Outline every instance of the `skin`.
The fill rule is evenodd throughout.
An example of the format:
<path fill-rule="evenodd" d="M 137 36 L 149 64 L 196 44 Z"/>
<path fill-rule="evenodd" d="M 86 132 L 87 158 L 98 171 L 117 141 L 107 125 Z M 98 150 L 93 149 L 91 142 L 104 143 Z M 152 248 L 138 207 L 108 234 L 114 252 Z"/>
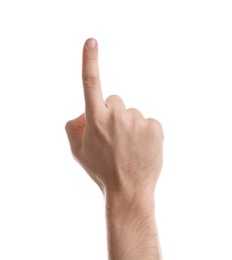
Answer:
<path fill-rule="evenodd" d="M 132 108 L 126 109 L 124 102 L 119 96 L 114 95 L 110 96 L 104 101 L 102 94 L 98 64 L 98 45 L 95 39 L 91 38 L 85 41 L 83 49 L 83 55 L 82 74 L 85 104 L 85 112 L 75 119 L 67 122 L 65 127 L 73 156 L 82 166 L 99 187 L 103 193 L 106 205 L 107 232 L 108 246 L 108 255 L 110 260 L 158 260 L 162 259 L 155 219 L 154 206 L 154 198 L 155 188 L 161 171 L 163 159 L 163 143 L 164 137 L 161 124 L 156 120 L 152 118 L 147 119 L 136 109 Z"/>

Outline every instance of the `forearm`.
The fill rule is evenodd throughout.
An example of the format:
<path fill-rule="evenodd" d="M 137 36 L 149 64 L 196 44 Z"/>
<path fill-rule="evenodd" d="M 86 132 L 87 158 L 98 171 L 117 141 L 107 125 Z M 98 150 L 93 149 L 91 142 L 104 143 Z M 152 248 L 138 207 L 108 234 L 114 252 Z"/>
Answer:
<path fill-rule="evenodd" d="M 142 197 L 141 195 L 135 198 L 129 198 L 123 195 L 108 195 L 106 198 L 106 212 L 107 228 L 109 260 L 161 260 L 161 254 L 157 229 L 156 226 L 154 212 L 154 200 L 153 196 Z"/>

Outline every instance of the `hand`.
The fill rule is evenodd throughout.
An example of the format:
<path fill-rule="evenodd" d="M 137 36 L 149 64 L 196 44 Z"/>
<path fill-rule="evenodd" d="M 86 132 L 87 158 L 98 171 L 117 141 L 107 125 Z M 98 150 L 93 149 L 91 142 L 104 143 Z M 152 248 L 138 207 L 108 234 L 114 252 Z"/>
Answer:
<path fill-rule="evenodd" d="M 83 66 L 82 73 L 85 101 L 85 112 L 76 119 L 68 121 L 66 125 L 66 129 L 73 156 L 83 167 L 90 176 L 99 186 L 106 198 L 106 212 L 108 245 L 109 259 L 134 260 L 147 259 L 158 260 L 162 259 L 155 219 L 154 214 L 154 191 L 162 167 L 163 133 L 161 125 L 156 119 L 145 119 L 141 113 L 137 110 L 132 108 L 126 109 L 123 100 L 117 96 L 110 96 L 104 101 L 102 96 L 98 65 L 98 49 L 97 42 L 93 39 L 88 39 L 85 44 L 83 50 Z"/>
<path fill-rule="evenodd" d="M 139 111 L 133 108 L 127 110 L 122 99 L 117 95 L 109 96 L 104 102 L 102 94 L 101 87 L 98 64 L 98 49 L 97 42 L 93 39 L 88 39 L 83 48 L 83 62 L 82 73 L 85 103 L 85 112 L 76 119 L 68 121 L 66 125 L 66 129 L 72 153 L 74 157 L 82 166 L 90 176 L 98 185 L 104 194 L 126 194 L 126 196 L 133 197 L 137 194 L 153 194 L 162 166 L 162 150 L 164 137 L 161 124 L 157 120 L 150 118 L 146 120 Z"/>

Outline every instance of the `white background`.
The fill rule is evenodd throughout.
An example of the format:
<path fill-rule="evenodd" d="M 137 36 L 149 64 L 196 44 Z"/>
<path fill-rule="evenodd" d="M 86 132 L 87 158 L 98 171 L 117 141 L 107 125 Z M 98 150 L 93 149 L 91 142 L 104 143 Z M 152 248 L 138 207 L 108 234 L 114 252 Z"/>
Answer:
<path fill-rule="evenodd" d="M 147 117 L 154 117 L 162 123 L 165 135 L 164 166 L 156 191 L 156 215 L 164 260 L 231 260 L 232 211 L 231 207 L 232 187 L 232 137 L 231 101 L 232 75 L 232 15 L 231 1 L 220 0 L 214 1 L 199 0 L 191 1 L 96 1 L 92 0 L 70 1 L 47 0 L 33 1 L 20 1 L 0 0 L 0 9 L 0 256 L 0 260 L 31 259 L 70 259 L 107 259 L 104 201 L 99 189 L 72 158 L 64 128 L 66 121 L 76 117 L 83 112 L 84 104 L 81 75 L 82 49 L 85 40 L 90 37 L 97 38 L 99 46 L 99 61 L 104 98 L 111 94 L 118 94 L 123 98 L 127 107 L 136 107 Z"/>

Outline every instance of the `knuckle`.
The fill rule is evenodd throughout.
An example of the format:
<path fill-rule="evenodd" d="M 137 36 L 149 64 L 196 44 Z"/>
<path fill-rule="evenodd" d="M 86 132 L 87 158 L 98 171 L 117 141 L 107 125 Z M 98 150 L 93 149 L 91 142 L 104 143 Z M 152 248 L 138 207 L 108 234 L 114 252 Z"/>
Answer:
<path fill-rule="evenodd" d="M 119 110 L 124 108 L 125 106 L 123 100 L 117 95 L 110 95 L 105 101 L 105 105 L 107 108 Z"/>
<path fill-rule="evenodd" d="M 65 127 L 66 132 L 70 130 L 68 129 L 70 129 L 72 125 L 72 121 L 70 120 L 66 122 Z"/>
<path fill-rule="evenodd" d="M 108 103 L 113 102 L 122 101 L 122 99 L 117 95 L 110 95 L 106 100 L 106 102 L 110 102 Z"/>
<path fill-rule="evenodd" d="M 130 108 L 128 109 L 127 110 L 127 111 L 131 116 L 136 118 L 139 119 L 144 119 L 144 116 L 143 115 L 138 109 L 134 108 Z"/>
<path fill-rule="evenodd" d="M 97 80 L 97 77 L 93 75 L 83 75 L 83 82 L 85 85 L 90 87 L 96 84 Z"/>
<path fill-rule="evenodd" d="M 134 114 L 137 114 L 142 115 L 142 114 L 138 109 L 134 108 L 129 108 L 128 107 L 127 112 Z"/>
<path fill-rule="evenodd" d="M 130 112 L 137 112 L 138 110 L 134 108 L 128 108 L 127 111 Z"/>
<path fill-rule="evenodd" d="M 153 118 L 146 119 L 149 121 L 149 126 L 151 130 L 154 134 L 157 134 L 163 136 L 163 131 L 162 124 L 157 120 Z"/>

